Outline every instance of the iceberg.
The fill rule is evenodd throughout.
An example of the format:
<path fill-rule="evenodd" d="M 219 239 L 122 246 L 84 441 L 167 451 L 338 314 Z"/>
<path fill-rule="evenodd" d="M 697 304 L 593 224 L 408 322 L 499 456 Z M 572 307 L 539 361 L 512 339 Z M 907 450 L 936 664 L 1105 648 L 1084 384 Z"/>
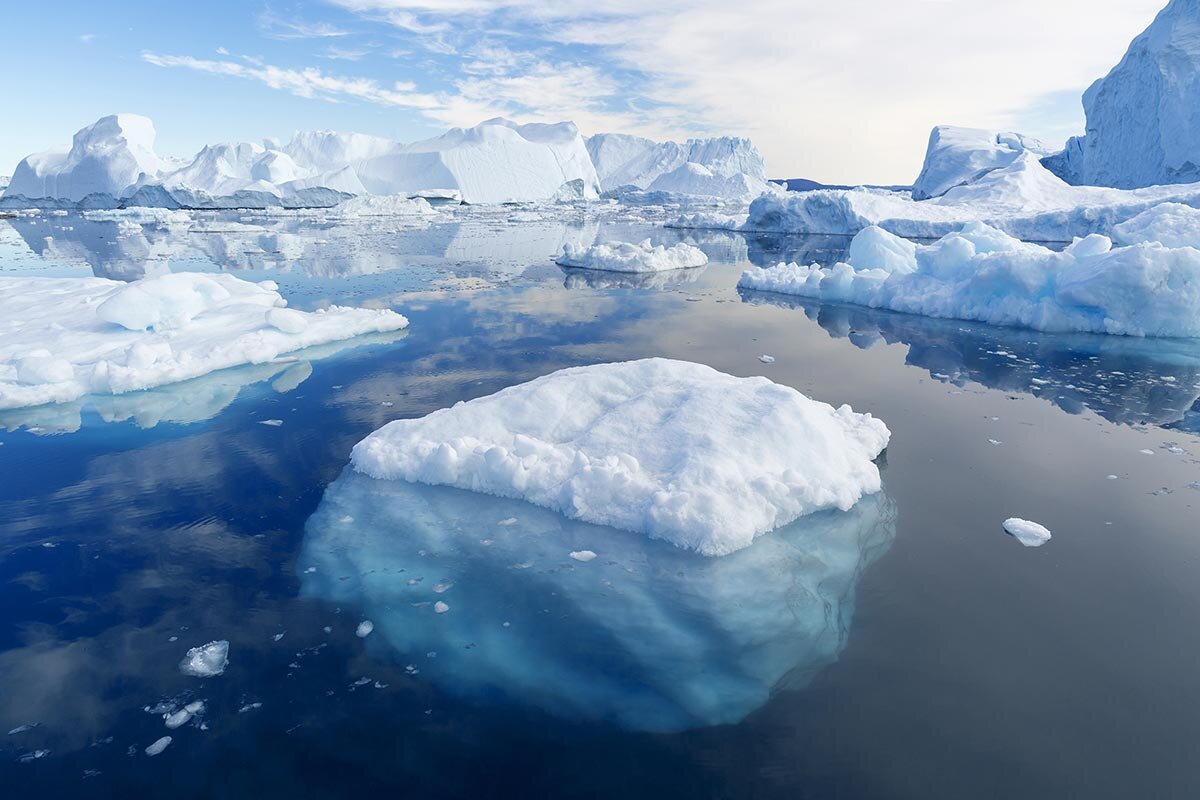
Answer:
<path fill-rule="evenodd" d="M 767 180 L 763 158 L 748 138 L 722 137 L 691 139 L 683 144 L 671 141 L 661 142 L 624 134 L 602 133 L 587 138 L 586 145 L 604 192 L 620 195 L 632 189 L 664 194 L 706 196 L 749 200 L 764 192 L 778 190 Z"/>
<path fill-rule="evenodd" d="M 1113 239 L 1120 243 L 1128 245 L 1144 242 L 1158 242 L 1169 248 L 1191 247 L 1200 248 L 1200 210 L 1180 203 L 1162 203 L 1113 227 Z"/>
<path fill-rule="evenodd" d="M 571 368 L 415 419 L 392 421 L 355 445 L 352 466 L 370 477 L 458 487 L 502 497 L 522 499 L 579 520 L 641 533 L 705 555 L 720 556 L 748 547 L 756 537 L 810 513 L 828 509 L 848 510 L 862 497 L 882 489 L 875 460 L 891 436 L 884 422 L 844 405 L 836 409 L 762 377 L 737 378 L 696 363 L 654 359 Z"/>
<path fill-rule="evenodd" d="M 366 334 L 393 331 L 408 327 L 406 318 L 389 310 L 363 310 L 335 306 L 309 313 L 289 309 L 273 281 L 254 283 L 224 274 L 172 273 L 127 283 L 100 278 L 0 277 L 0 410 L 75 401 L 88 394 L 122 394 L 195 378 L 229 367 L 270 362 L 285 353 Z"/>
<path fill-rule="evenodd" d="M 1042 156 L 1049 155 L 1049 151 L 1038 140 L 1011 132 L 999 132 L 949 126 L 937 126 L 931 133 L 922 170 L 912 188 L 912 199 L 919 201 L 941 196 L 955 187 L 973 182 L 992 170 L 1010 165 L 1024 152 L 1029 151 Z"/>
<path fill-rule="evenodd" d="M 741 721 L 778 691 L 799 688 L 819 670 L 836 660 L 850 635 L 858 578 L 894 539 L 896 507 L 885 494 L 870 495 L 847 512 L 829 511 L 807 516 L 731 555 L 710 559 L 637 534 L 576 521 L 527 503 L 453 488 L 374 479 L 348 468 L 329 486 L 305 529 L 300 561 L 318 569 L 301 575 L 301 592 L 374 620 L 374 632 L 364 644 L 377 657 L 389 655 L 402 665 L 422 657 L 421 677 L 439 688 L 481 705 L 520 705 L 562 718 L 605 721 L 629 730 L 667 732 Z"/>
<path fill-rule="evenodd" d="M 857 236 L 877 245 L 870 248 L 851 246 L 850 262 L 827 267 L 780 264 L 769 268 L 753 267 L 744 272 L 738 287 L 936 317 L 954 318 L 1054 332 L 1080 332 L 1163 337 L 1200 337 L 1200 251 L 1189 247 L 1169 248 L 1155 241 L 1116 248 L 1106 236 L 1094 235 L 1078 240 L 1060 252 L 1022 241 L 977 221 L 929 245 L 917 245 L 907 257 L 908 245 L 897 241 L 889 251 L 877 244 L 896 238 L 880 228 L 866 229 Z"/>
<path fill-rule="evenodd" d="M 555 263 L 567 267 L 628 273 L 642 273 L 701 267 L 709 262 L 704 252 L 695 246 L 680 242 L 670 247 L 652 245 L 649 238 L 637 244 L 622 242 L 611 242 L 596 244 L 586 248 L 569 243 L 564 245 L 562 254 Z"/>
<path fill-rule="evenodd" d="M 155 130 L 150 119 L 135 114 L 116 114 L 104 117 L 76 133 L 69 149 L 52 150 L 28 156 L 18 164 L 5 191 L 5 197 L 20 195 L 29 198 L 53 198 L 79 202 L 90 195 L 124 196 L 143 177 L 157 175 L 170 165 L 154 153 Z"/>
<path fill-rule="evenodd" d="M 1096 81 L 1082 96 L 1086 118 L 1086 135 L 1070 139 L 1061 155 L 1050 158 L 1047 165 L 1071 183 L 1130 189 L 1155 185 L 1200 182 L 1200 69 L 1200 0 L 1171 0 L 1146 30 L 1132 41 L 1124 57 L 1106 76 Z"/>

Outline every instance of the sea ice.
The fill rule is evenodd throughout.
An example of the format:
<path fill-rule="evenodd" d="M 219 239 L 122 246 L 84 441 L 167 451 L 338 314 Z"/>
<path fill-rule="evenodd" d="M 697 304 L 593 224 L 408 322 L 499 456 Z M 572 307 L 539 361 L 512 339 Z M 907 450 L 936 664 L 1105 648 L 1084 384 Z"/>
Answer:
<path fill-rule="evenodd" d="M 375 653 L 390 647 L 401 666 L 431 651 L 439 655 L 422 665 L 421 676 L 439 688 L 478 703 L 517 703 L 561 717 L 608 721 L 629 729 L 667 732 L 714 724 L 737 723 L 768 700 L 773 690 L 800 687 L 821 668 L 837 659 L 852 626 L 857 578 L 889 545 L 894 535 L 894 506 L 884 494 L 869 495 L 847 512 L 828 511 L 806 516 L 730 555 L 711 559 L 635 533 L 583 523 L 527 503 L 453 488 L 371 478 L 348 468 L 330 485 L 305 530 L 302 559 L 322 565 L 317 573 L 302 576 L 301 593 L 373 617 Z M 431 570 L 454 583 L 455 607 L 444 616 L 429 612 L 430 588 L 406 583 L 405 574 Z M 604 557 L 583 568 L 563 569 L 566 553 L 593 549 Z M 493 541 L 484 546 L 478 532 L 487 530 Z M 516 519 L 513 524 L 497 528 L 496 519 Z"/>
<path fill-rule="evenodd" d="M 269 362 L 284 353 L 367 334 L 402 329 L 408 325 L 406 318 L 389 310 L 367 310 L 333 307 L 309 313 L 288 309 L 274 282 L 251 283 L 226 274 L 171 273 L 130 283 L 97 278 L 0 277 L 0 409 L 73 401 L 89 394 L 119 394 L 196 378 L 228 367 Z"/>
<path fill-rule="evenodd" d="M 173 741 L 172 736 L 163 736 L 144 749 L 145 754 L 152 757 L 162 753 Z"/>
<path fill-rule="evenodd" d="M 873 461 L 886 446 L 890 433 L 882 421 L 844 406 L 836 409 L 762 377 L 736 378 L 702 365 L 661 358 L 567 369 L 417 419 L 392 421 L 356 445 L 352 455 L 354 469 L 374 477 L 455 486 L 494 495 L 519 498 L 581 520 L 635 531 L 716 557 L 748 546 L 755 537 L 809 513 L 829 508 L 848 509 L 864 495 L 881 490 L 880 473 Z"/>
<path fill-rule="evenodd" d="M 708 262 L 707 255 L 697 247 L 684 243 L 679 243 L 670 247 L 652 245 L 649 238 L 639 243 L 613 242 L 597 244 L 586 248 L 567 243 L 557 261 L 560 266 L 626 273 L 656 272 L 705 266 Z"/>
<path fill-rule="evenodd" d="M 1051 532 L 1041 524 L 1017 518 L 1009 518 L 1003 522 L 1004 530 L 1018 540 L 1024 547 L 1040 547 L 1051 539 Z"/>
<path fill-rule="evenodd" d="M 1081 239 L 1060 252 L 1016 239 L 982 223 L 972 223 L 930 245 L 917 245 L 906 258 L 868 258 L 865 265 L 854 264 L 854 245 L 850 262 L 827 267 L 781 264 L 767 268 L 753 267 L 745 271 L 738 285 L 746 289 L 794 295 L 936 317 L 976 320 L 996 325 L 1017 326 L 1052 332 L 1088 332 L 1137 336 L 1200 337 L 1200 251 L 1190 248 L 1169 248 L 1155 242 L 1115 248 L 1107 237 L 1094 235 Z M 896 237 L 874 227 L 857 235 L 876 241 Z M 896 250 L 909 247 L 896 241 Z"/>
<path fill-rule="evenodd" d="M 577 561 L 586 563 L 595 559 L 597 555 L 594 551 L 588 550 L 582 550 L 578 551 L 572 551 L 569 553 L 569 557 Z"/>
<path fill-rule="evenodd" d="M 355 631 L 357 637 L 361 638 L 365 638 L 373 632 L 374 628 L 374 623 L 369 620 L 365 620 L 360 622 Z"/>
<path fill-rule="evenodd" d="M 224 640 L 217 640 L 204 645 L 189 649 L 186 655 L 180 663 L 180 669 L 184 674 L 197 677 L 212 677 L 222 675 L 228 664 L 229 641 Z"/>

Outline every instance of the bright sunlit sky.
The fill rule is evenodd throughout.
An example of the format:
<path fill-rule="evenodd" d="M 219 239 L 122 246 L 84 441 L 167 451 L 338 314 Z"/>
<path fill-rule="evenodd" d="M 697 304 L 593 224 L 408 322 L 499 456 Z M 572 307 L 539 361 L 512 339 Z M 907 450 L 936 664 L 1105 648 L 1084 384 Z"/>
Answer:
<path fill-rule="evenodd" d="M 0 73 L 4 75 L 4 114 L 0 129 L 0 174 L 10 174 L 17 161 L 28 153 L 69 142 L 75 130 L 110 112 L 134 112 L 153 118 L 162 155 L 191 155 L 206 143 L 288 137 L 296 129 L 336 129 L 413 140 L 501 115 L 521 121 L 574 120 L 585 134 L 615 130 L 660 138 L 729 134 L 750 136 L 764 154 L 771 177 L 806 177 L 829 182 L 910 183 L 919 169 L 930 127 L 940 123 L 1013 129 L 1058 143 L 1083 128 L 1080 93 L 1118 61 L 1130 40 L 1148 25 L 1166 0 L 474 0 L 354 0 L 165 2 L 145 0 L 106 2 L 5 3 Z"/>

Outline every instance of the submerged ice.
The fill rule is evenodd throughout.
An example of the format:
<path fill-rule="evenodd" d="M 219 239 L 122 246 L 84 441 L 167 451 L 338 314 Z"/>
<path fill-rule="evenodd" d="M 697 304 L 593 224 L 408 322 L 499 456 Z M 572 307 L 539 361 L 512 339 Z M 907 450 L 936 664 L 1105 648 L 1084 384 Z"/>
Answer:
<path fill-rule="evenodd" d="M 882 421 L 844 406 L 836 409 L 762 377 L 736 378 L 699 364 L 660 358 L 566 369 L 417 419 L 393 421 L 354 446 L 353 468 L 372 477 L 459 487 L 503 497 L 519 498 L 580 520 L 642 533 L 706 555 L 724 555 L 749 546 L 754 538 L 807 514 L 833 508 L 844 510 L 882 487 L 875 459 L 887 445 L 890 433 Z"/>
<path fill-rule="evenodd" d="M 882 493 L 864 499 L 847 512 L 829 511 L 804 517 L 730 555 L 711 559 L 638 534 L 580 522 L 524 502 L 446 487 L 375 479 L 348 468 L 329 488 L 306 526 L 301 561 L 320 567 L 301 576 L 303 594 L 356 610 L 376 623 L 367 646 L 378 655 L 390 651 L 402 665 L 432 651 L 439 655 L 421 669 L 421 676 L 443 689 L 481 703 L 518 703 L 558 716 L 606 721 L 634 730 L 666 731 L 737 722 L 766 702 L 773 689 L 802 685 L 805 677 L 835 660 L 845 644 L 853 615 L 855 585 L 863 569 L 889 546 L 894 534 L 894 506 Z"/>

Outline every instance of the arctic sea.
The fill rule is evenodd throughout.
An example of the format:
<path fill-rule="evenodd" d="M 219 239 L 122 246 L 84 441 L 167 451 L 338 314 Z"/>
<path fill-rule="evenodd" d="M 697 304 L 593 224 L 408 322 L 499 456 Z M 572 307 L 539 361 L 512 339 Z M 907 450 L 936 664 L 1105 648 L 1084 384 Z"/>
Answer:
<path fill-rule="evenodd" d="M 1200 682 L 1197 509 L 1200 491 L 1200 342 L 1036 333 L 792 300 L 734 289 L 743 268 L 786 260 L 832 263 L 844 255 L 848 239 L 667 230 L 651 211 L 457 207 L 433 221 L 201 212 L 175 225 L 74 214 L 0 219 L 0 274 L 134 277 L 179 270 L 228 271 L 246 279 L 273 279 L 296 309 L 342 304 L 399 310 L 412 327 L 156 390 L 0 414 L 0 783 L 9 797 L 899 797 L 1179 797 L 1200 795 Z M 847 512 L 805 518 L 726 558 L 710 559 L 522 504 L 453 490 L 372 481 L 346 470 L 352 445 L 389 420 L 416 417 L 562 368 L 654 356 L 697 361 L 734 375 L 763 375 L 824 401 L 881 416 L 893 433 L 881 463 L 884 490 Z M 645 239 L 696 244 L 710 257 L 708 267 L 646 277 L 563 270 L 552 262 L 565 243 Z M 185 675 L 178 666 L 190 647 L 228 640 L 228 668 L 212 678 Z M 1040 549 L 1022 547 L 1000 524 L 1014 515 L 1046 525 L 1054 538 Z M 163 717 L 200 700 L 204 708 L 171 730 Z M 168 734 L 172 742 L 153 757 L 145 749 Z"/>

